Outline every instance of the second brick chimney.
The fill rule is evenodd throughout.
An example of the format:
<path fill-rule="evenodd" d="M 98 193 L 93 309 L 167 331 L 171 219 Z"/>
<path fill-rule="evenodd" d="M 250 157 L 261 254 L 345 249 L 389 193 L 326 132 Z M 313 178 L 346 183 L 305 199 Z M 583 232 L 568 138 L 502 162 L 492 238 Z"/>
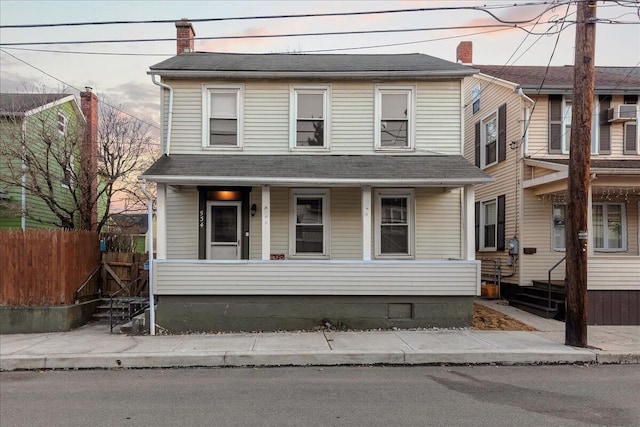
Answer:
<path fill-rule="evenodd" d="M 456 52 L 456 61 L 463 64 L 468 65 L 473 63 L 472 58 L 473 53 L 472 42 L 470 41 L 461 41 L 457 47 Z"/>
<path fill-rule="evenodd" d="M 81 227 L 86 230 L 97 231 L 97 195 L 98 173 L 97 157 L 98 155 L 98 99 L 91 87 L 86 87 L 84 92 L 80 92 L 81 104 L 81 110 L 86 120 L 86 126 L 81 147 L 81 170 L 79 174 L 80 182 L 80 188 L 82 196 Z"/>
<path fill-rule="evenodd" d="M 195 32 L 192 25 L 187 18 L 182 18 L 181 20 L 176 22 L 175 24 L 177 31 L 177 55 L 188 52 L 195 52 L 194 45 Z"/>

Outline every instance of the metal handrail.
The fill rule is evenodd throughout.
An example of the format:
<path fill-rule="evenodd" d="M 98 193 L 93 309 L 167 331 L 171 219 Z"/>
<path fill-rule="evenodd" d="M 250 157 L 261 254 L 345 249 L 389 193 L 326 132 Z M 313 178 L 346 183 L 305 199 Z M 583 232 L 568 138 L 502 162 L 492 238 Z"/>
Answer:
<path fill-rule="evenodd" d="M 563 262 L 566 260 L 566 255 L 556 263 L 553 267 L 548 270 L 548 308 L 551 309 L 551 275 L 553 271 L 554 270 Z"/>
<path fill-rule="evenodd" d="M 493 262 L 494 266 L 493 271 L 494 269 L 495 282 L 497 286 L 498 290 L 498 299 L 502 298 L 501 297 L 501 276 L 502 278 L 501 269 L 501 260 L 498 258 L 479 258 L 480 261 L 488 261 Z"/>
<path fill-rule="evenodd" d="M 79 295 L 82 290 L 88 285 L 91 280 L 100 269 L 100 265 L 96 266 L 98 267 L 95 267 L 88 277 L 79 288 L 75 291 L 74 295 L 74 299 L 77 304 L 79 301 Z M 98 291 L 100 292 L 100 288 Z"/>
<path fill-rule="evenodd" d="M 110 301 L 110 331 L 112 334 L 114 326 L 117 326 L 117 321 L 114 325 L 113 310 L 113 302 L 114 298 L 124 291 L 129 292 L 133 285 L 138 281 L 142 279 L 142 276 L 141 276 L 130 282 L 127 287 L 122 287 L 109 295 Z M 127 318 L 128 317 L 129 321 L 134 316 L 140 313 L 138 313 L 132 316 L 131 311 L 131 307 L 129 306 Z"/>

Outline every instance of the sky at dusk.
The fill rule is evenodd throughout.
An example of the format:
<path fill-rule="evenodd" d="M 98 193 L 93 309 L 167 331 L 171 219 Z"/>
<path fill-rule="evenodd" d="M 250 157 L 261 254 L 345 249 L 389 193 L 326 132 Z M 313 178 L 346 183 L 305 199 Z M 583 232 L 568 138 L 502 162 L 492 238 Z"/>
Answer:
<path fill-rule="evenodd" d="M 473 59 L 476 64 L 521 65 L 573 64 L 575 25 L 568 25 L 557 35 L 560 24 L 553 25 L 548 22 L 563 18 L 567 12 L 567 5 L 559 5 L 543 14 L 536 26 L 534 21 L 523 25 L 535 35 L 514 27 L 474 28 L 498 23 L 490 15 L 478 10 L 456 11 L 418 11 L 390 14 L 283 19 L 245 20 L 214 22 L 194 22 L 196 37 L 244 36 L 291 33 L 411 29 L 419 31 L 376 34 L 338 35 L 251 39 L 196 40 L 196 51 L 268 53 L 284 52 L 309 53 L 323 50 L 327 53 L 423 53 L 455 62 L 455 48 L 461 40 L 473 41 Z M 10 46 L 9 43 L 50 41 L 61 42 L 90 40 L 153 39 L 175 38 L 176 30 L 173 23 L 163 23 L 16 29 L 0 28 L 0 92 L 31 91 L 35 86 L 58 92 L 69 87 L 80 89 L 89 86 L 110 103 L 153 123 L 159 123 L 159 89 L 146 73 L 149 67 L 175 54 L 175 40 L 169 41 Z M 511 6 L 491 10 L 504 22 L 528 21 L 540 15 L 550 5 L 531 0 L 491 1 L 154 1 L 27 1 L 1 0 L 0 5 L 0 25 L 110 21 L 117 20 L 169 20 L 294 14 L 406 9 L 460 6 Z M 640 66 L 640 1 L 598 2 L 597 18 L 614 21 L 597 23 L 596 66 Z M 567 21 L 575 22 L 575 6 L 569 8 Z M 556 52 L 550 56 L 557 41 Z"/>

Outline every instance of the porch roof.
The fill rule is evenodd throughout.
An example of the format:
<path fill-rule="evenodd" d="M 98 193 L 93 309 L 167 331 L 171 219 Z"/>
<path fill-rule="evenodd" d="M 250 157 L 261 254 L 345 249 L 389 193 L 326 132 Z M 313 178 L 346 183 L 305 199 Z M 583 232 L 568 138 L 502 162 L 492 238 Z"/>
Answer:
<path fill-rule="evenodd" d="M 609 173 L 640 174 L 640 159 L 591 159 L 590 168 L 592 172 Z M 569 159 L 548 159 L 538 159 L 538 161 L 556 164 L 568 167 L 569 163 Z"/>
<path fill-rule="evenodd" d="M 293 185 L 318 186 L 330 185 L 337 186 L 361 185 L 384 186 L 456 186 L 492 182 L 494 179 L 477 168 L 461 156 L 389 155 L 211 155 L 174 154 L 170 156 L 161 156 L 140 178 L 156 182 L 178 185 Z"/>

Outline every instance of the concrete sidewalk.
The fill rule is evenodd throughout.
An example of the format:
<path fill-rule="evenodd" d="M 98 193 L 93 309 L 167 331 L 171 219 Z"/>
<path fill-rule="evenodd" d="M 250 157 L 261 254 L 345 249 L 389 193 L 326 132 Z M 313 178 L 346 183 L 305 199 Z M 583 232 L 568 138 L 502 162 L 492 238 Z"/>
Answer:
<path fill-rule="evenodd" d="M 0 335 L 0 370 L 49 369 L 204 367 L 310 365 L 391 364 L 409 365 L 420 364 L 488 364 L 611 363 L 640 363 L 640 327 L 609 327 L 612 331 L 598 331 L 595 335 L 598 349 L 581 349 L 564 346 L 564 323 L 537 318 L 529 322 L 544 321 L 538 326 L 539 332 L 511 332 L 464 330 L 390 331 L 340 332 L 331 331 L 270 333 L 251 333 L 151 336 L 132 336 L 109 334 L 109 325 L 91 324 L 69 332 L 57 333 Z M 494 302 L 480 301 L 484 304 L 501 311 L 518 311 L 507 313 L 520 320 L 527 319 L 528 313 Z"/>

